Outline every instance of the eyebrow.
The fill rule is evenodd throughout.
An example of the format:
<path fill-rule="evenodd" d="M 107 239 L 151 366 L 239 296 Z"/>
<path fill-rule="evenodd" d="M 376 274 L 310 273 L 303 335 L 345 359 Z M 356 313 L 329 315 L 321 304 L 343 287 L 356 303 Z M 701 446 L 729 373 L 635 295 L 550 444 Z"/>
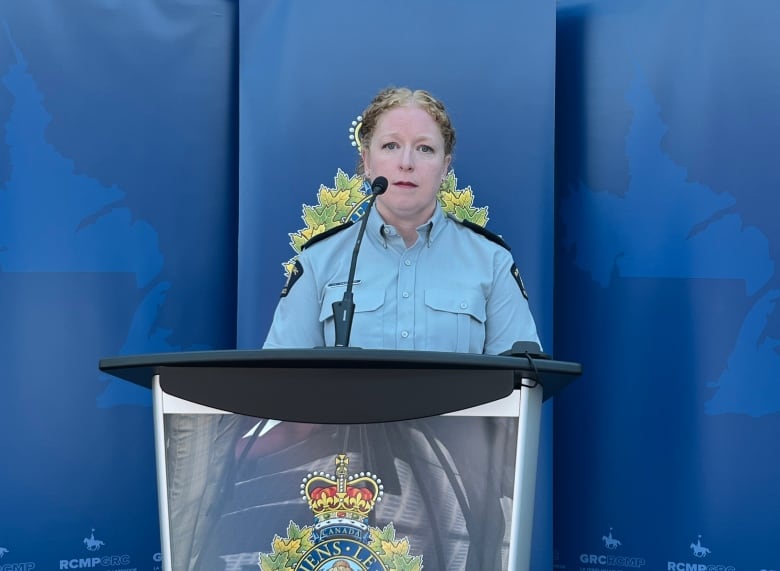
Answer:
<path fill-rule="evenodd" d="M 435 135 L 427 134 L 422 134 L 414 138 L 415 141 L 420 141 L 424 140 L 427 141 L 435 141 L 436 138 Z M 393 139 L 401 138 L 399 132 L 390 132 L 392 133 L 387 133 L 383 135 L 379 135 L 380 139 L 392 138 Z"/>

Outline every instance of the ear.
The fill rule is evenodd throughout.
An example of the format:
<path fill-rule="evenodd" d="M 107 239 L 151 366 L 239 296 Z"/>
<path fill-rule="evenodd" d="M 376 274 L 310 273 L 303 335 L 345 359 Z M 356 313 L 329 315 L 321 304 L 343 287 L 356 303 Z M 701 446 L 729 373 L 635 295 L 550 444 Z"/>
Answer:
<path fill-rule="evenodd" d="M 363 164 L 363 169 L 364 173 L 370 172 L 370 169 L 368 164 L 369 162 L 369 156 L 368 149 L 364 146 L 361 151 L 361 157 Z"/>
<path fill-rule="evenodd" d="M 452 159 L 452 155 L 447 155 L 445 158 L 444 163 L 444 167 L 442 177 L 445 177 L 449 171 Z"/>

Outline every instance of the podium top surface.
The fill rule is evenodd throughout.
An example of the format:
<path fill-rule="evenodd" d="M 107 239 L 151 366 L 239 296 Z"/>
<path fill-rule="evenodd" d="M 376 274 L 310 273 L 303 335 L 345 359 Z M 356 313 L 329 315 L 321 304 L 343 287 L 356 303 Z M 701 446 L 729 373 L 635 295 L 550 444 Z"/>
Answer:
<path fill-rule="evenodd" d="M 254 416 L 298 421 L 337 422 L 326 413 L 323 399 L 333 398 L 333 403 L 358 389 L 363 393 L 369 388 L 376 402 L 385 402 L 387 409 L 402 407 L 407 412 L 379 414 L 365 420 L 375 422 L 442 414 L 500 399 L 522 386 L 542 385 L 544 400 L 551 398 L 582 373 L 578 363 L 534 357 L 530 355 L 484 355 L 457 353 L 348 348 L 316 348 L 308 349 L 223 350 L 122 356 L 100 359 L 99 366 L 101 371 L 151 389 L 154 375 L 158 375 L 164 391 L 201 404 Z M 313 402 L 307 407 L 307 395 L 317 395 L 308 399 Z"/>

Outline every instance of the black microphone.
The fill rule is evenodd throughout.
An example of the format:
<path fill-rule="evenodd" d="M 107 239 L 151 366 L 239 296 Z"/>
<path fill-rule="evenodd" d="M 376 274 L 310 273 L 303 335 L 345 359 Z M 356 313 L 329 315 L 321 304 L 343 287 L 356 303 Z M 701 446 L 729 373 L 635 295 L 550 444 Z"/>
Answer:
<path fill-rule="evenodd" d="M 371 194 L 369 198 L 361 220 L 361 224 L 353 251 L 347 283 L 343 299 L 332 304 L 334 318 L 335 336 L 335 347 L 348 347 L 354 315 L 355 306 L 352 292 L 358 254 L 370 212 L 376 197 L 386 191 L 388 186 L 388 181 L 385 177 L 379 176 L 371 183 Z"/>

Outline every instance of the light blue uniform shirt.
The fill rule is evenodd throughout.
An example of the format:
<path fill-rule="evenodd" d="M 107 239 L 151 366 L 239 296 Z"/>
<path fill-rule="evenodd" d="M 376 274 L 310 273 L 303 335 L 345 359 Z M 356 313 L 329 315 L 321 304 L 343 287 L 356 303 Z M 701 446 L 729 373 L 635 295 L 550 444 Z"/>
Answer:
<path fill-rule="evenodd" d="M 515 341 L 539 341 L 534 321 L 515 265 L 508 249 L 448 217 L 438 206 L 431 220 L 419 228 L 417 242 L 409 248 L 394 228 L 386 224 L 375 209 L 370 213 L 357 261 L 353 291 L 355 311 L 349 346 L 370 349 L 416 350 L 497 354 L 511 348 Z M 306 348 L 335 345 L 332 303 L 343 299 L 353 250 L 360 224 L 357 223 L 305 248 L 298 257 L 297 273 L 289 280 L 277 307 L 264 348 Z"/>

